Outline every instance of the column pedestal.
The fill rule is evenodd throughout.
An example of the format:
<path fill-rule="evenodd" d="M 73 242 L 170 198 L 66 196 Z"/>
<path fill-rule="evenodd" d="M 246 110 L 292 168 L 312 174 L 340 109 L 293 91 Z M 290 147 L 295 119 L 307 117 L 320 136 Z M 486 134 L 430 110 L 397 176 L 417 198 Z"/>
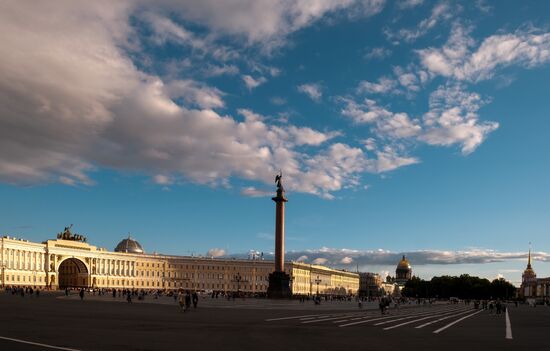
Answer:
<path fill-rule="evenodd" d="M 292 292 L 290 288 L 290 276 L 284 272 L 275 271 L 269 275 L 269 286 L 267 292 L 268 298 L 292 298 Z"/>

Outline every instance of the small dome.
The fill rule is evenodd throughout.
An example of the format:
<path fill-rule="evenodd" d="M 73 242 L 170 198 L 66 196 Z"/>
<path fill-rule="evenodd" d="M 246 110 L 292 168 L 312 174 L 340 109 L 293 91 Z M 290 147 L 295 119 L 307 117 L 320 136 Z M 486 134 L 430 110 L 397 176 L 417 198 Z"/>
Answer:
<path fill-rule="evenodd" d="M 145 252 L 144 251 L 141 245 L 135 240 L 134 240 L 129 235 L 127 239 L 123 239 L 116 247 L 114 251 L 116 252 L 133 253 L 143 254 Z"/>
<path fill-rule="evenodd" d="M 410 270 L 411 268 L 411 266 L 408 260 L 407 260 L 404 255 L 399 263 L 398 262 L 397 269 L 400 270 Z"/>

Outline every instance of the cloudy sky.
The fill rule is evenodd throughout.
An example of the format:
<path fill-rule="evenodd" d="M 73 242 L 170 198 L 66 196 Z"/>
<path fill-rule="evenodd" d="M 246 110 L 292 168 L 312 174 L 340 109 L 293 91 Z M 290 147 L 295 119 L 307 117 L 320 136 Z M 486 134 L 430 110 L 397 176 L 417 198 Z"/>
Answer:
<path fill-rule="evenodd" d="M 436 274 L 466 273 L 519 280 L 530 241 L 536 254 L 535 269 L 540 276 L 550 276 L 550 174 L 550 18 L 550 4 L 542 1 L 448 1 L 320 0 L 276 1 L 270 0 L 100 1 L 17 1 L 2 1 L 0 8 L 0 232 L 42 242 L 71 223 L 93 243 L 109 249 L 130 232 L 150 252 L 225 255 L 273 251 L 274 204 L 270 200 L 275 172 L 282 169 L 287 196 L 287 246 L 290 258 L 354 269 L 382 272 L 393 270 L 402 252 L 410 256 L 415 272 L 426 278 Z"/>

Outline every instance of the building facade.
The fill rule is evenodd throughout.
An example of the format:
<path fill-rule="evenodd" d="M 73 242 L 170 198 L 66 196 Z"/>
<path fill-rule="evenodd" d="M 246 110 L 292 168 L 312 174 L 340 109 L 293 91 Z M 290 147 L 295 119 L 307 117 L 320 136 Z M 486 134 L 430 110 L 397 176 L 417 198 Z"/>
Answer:
<path fill-rule="evenodd" d="M 550 296 L 550 277 L 544 278 L 537 278 L 536 274 L 531 264 L 531 250 L 529 250 L 527 266 L 522 275 L 522 281 L 521 285 L 519 289 L 519 295 L 521 298 L 534 299 L 542 299 L 546 301 Z"/>
<path fill-rule="evenodd" d="M 381 276 L 376 273 L 365 272 L 363 273 L 359 273 L 360 284 L 359 293 L 360 296 L 374 297 L 375 296 L 381 296 L 383 291 L 382 286 L 383 281 Z"/>
<path fill-rule="evenodd" d="M 1 238 L 1 286 L 26 286 L 53 289 L 72 287 L 79 288 L 102 288 L 160 290 L 184 289 L 206 291 L 258 293 L 262 294 L 267 291 L 269 274 L 273 271 L 274 262 L 255 259 L 225 259 L 154 254 L 146 254 L 138 242 L 130 238 L 121 240 L 114 252 L 88 244 L 83 236 L 72 234 L 69 226 L 53 240 L 38 243 L 7 237 Z M 292 277 L 292 293 L 306 295 L 317 294 L 355 295 L 359 288 L 359 277 L 357 273 L 332 269 L 327 267 L 296 262 L 290 262 L 285 265 L 285 271 Z"/>

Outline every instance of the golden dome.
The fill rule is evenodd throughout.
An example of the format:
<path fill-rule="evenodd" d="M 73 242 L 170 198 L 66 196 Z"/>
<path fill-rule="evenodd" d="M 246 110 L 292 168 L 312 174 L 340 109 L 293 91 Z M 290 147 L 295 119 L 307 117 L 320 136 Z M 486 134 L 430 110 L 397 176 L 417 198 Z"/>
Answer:
<path fill-rule="evenodd" d="M 411 266 L 409 262 L 404 255 L 403 256 L 399 263 L 398 264 L 397 268 L 400 269 L 411 269 Z"/>

